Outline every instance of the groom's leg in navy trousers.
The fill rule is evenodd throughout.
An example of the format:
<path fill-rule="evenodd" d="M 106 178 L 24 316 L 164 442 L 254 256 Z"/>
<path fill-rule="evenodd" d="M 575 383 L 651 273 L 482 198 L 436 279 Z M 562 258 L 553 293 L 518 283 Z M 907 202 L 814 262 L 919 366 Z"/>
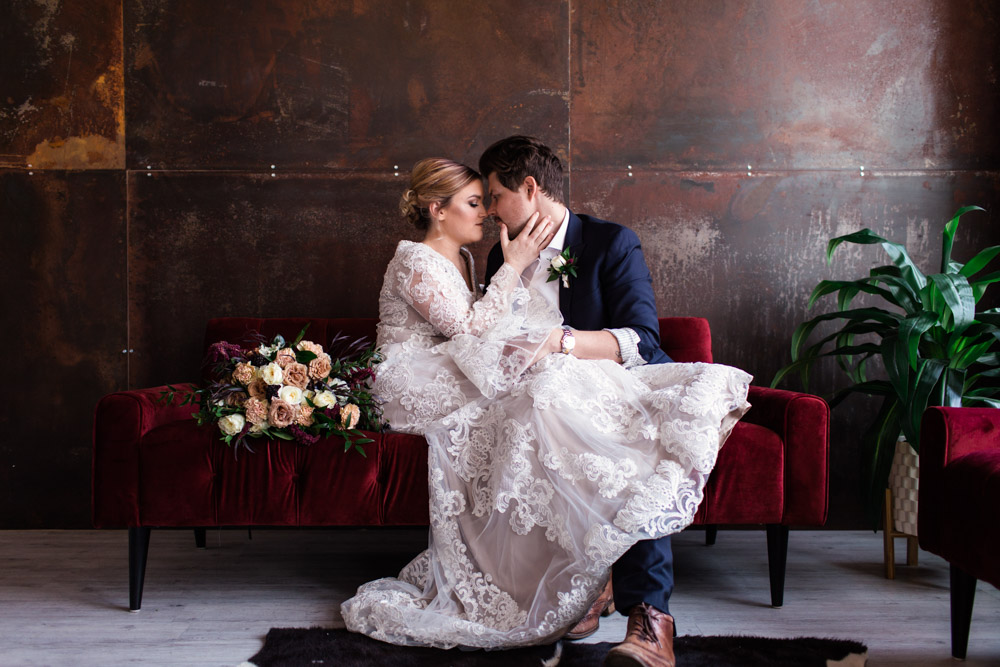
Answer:
<path fill-rule="evenodd" d="M 673 589 L 673 562 L 670 535 L 654 540 L 643 540 L 632 546 L 612 567 L 612 583 L 615 606 L 620 613 L 628 615 L 632 607 L 644 602 L 669 615 L 669 599 Z"/>

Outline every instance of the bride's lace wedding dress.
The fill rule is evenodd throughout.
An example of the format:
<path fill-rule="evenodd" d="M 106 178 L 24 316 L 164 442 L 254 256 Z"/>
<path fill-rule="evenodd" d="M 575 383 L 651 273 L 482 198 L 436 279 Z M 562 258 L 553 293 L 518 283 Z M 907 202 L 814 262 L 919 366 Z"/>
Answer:
<path fill-rule="evenodd" d="M 394 577 L 366 583 L 341 608 L 348 628 L 394 644 L 496 648 L 543 643 L 557 639 L 584 614 L 605 584 L 612 564 L 636 541 L 679 532 L 692 521 L 721 444 L 749 406 L 746 397 L 751 376 L 740 370 L 716 364 L 658 364 L 626 369 L 611 361 L 588 361 L 553 353 L 530 365 L 537 349 L 562 318 L 539 293 L 525 288 L 515 270 L 507 263 L 495 274 L 485 295 L 472 292 L 454 264 L 426 245 L 403 240 L 388 267 L 381 292 L 378 341 L 386 360 L 377 368 L 376 391 L 384 401 L 385 415 L 394 429 L 423 434 L 429 445 L 430 536 L 428 548 Z"/>

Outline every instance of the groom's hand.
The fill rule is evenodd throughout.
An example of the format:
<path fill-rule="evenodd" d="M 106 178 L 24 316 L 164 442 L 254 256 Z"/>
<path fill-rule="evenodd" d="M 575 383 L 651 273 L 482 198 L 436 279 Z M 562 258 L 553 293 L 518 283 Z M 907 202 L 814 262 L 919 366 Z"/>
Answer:
<path fill-rule="evenodd" d="M 514 240 L 510 240 L 506 223 L 500 223 L 500 242 L 505 262 L 511 265 L 520 274 L 533 262 L 537 259 L 540 253 L 549 243 L 557 231 L 549 216 L 541 217 L 539 213 L 535 212 L 529 218 L 524 227 Z"/>

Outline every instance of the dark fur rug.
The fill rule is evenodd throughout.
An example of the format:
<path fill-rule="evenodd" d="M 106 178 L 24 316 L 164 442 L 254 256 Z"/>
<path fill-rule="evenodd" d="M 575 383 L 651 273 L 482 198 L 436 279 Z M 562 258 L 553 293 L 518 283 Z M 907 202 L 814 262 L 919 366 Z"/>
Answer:
<path fill-rule="evenodd" d="M 325 665 L 340 667 L 359 666 L 441 667 L 496 667 L 512 665 L 559 667 L 598 667 L 613 643 L 560 642 L 556 644 L 503 651 L 472 651 L 401 647 L 384 643 L 344 630 L 275 628 L 269 631 L 263 649 L 250 659 L 250 664 L 260 667 L 291 667 Z M 758 666 L 803 667 L 835 665 L 845 667 L 862 667 L 867 661 L 867 648 L 863 644 L 845 640 L 812 638 L 780 639 L 760 637 L 710 637 L 686 636 L 675 639 L 675 651 L 679 667 L 754 667 Z"/>

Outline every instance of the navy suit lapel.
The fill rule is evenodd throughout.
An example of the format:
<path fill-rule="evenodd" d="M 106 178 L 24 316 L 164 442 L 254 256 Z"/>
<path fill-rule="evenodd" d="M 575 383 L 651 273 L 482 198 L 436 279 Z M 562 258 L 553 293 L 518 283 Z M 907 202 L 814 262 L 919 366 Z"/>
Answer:
<path fill-rule="evenodd" d="M 583 239 L 582 220 L 570 210 L 566 234 L 563 249 L 569 248 L 571 254 L 578 258 L 582 256 L 584 246 Z M 576 278 L 570 277 L 569 282 L 569 287 L 564 286 L 560 279 L 559 283 L 559 306 L 565 323 L 569 324 L 572 320 L 572 296 L 577 282 L 581 277 Z"/>

